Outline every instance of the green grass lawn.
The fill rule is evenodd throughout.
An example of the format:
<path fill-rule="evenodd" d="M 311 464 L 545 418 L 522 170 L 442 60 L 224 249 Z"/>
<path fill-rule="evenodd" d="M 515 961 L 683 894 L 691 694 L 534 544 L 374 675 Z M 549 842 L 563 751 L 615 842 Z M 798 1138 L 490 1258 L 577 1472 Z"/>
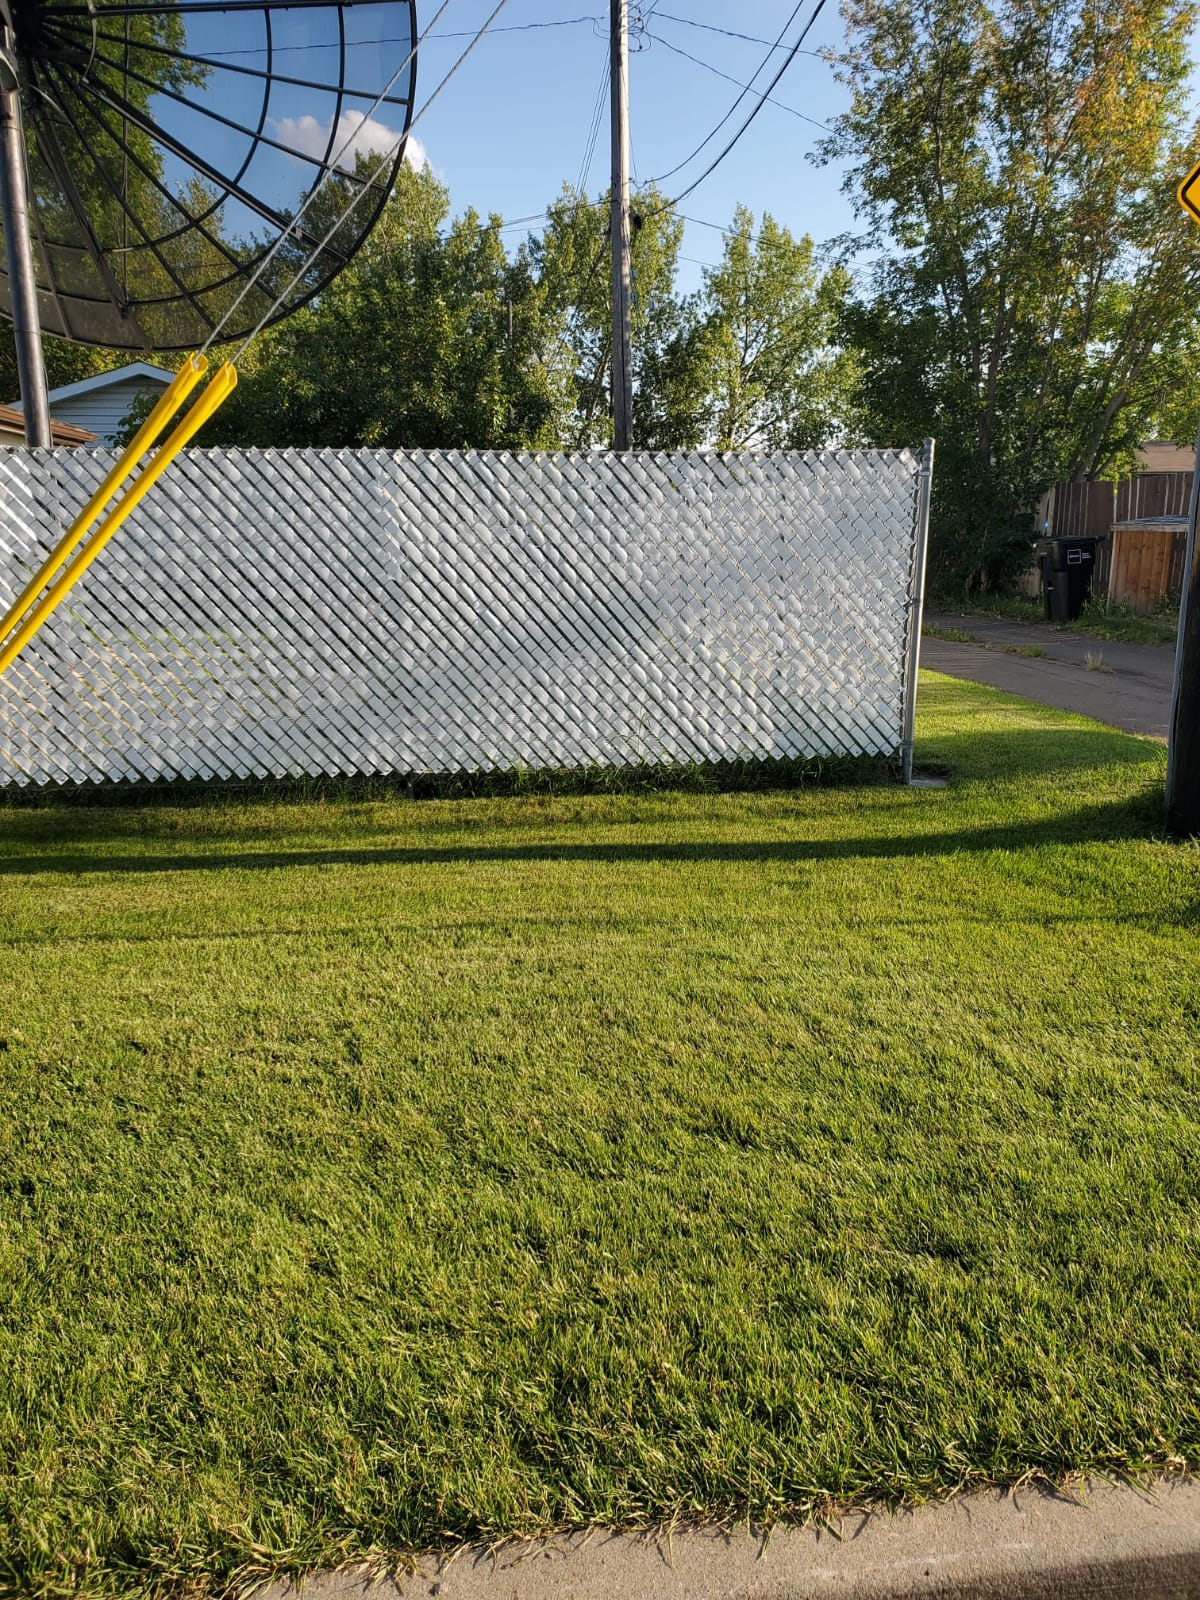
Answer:
<path fill-rule="evenodd" d="M 953 775 L 944 792 L 877 786 L 746 793 L 0 811 L 0 1584 L 25 1594 L 130 1593 L 394 1548 L 588 1522 L 635 1523 L 709 1515 L 795 1516 L 855 1498 L 920 1498 L 973 1481 L 1200 1461 L 1200 852 L 1160 838 L 1161 747 L 965 684 L 924 679 L 918 760 Z"/>

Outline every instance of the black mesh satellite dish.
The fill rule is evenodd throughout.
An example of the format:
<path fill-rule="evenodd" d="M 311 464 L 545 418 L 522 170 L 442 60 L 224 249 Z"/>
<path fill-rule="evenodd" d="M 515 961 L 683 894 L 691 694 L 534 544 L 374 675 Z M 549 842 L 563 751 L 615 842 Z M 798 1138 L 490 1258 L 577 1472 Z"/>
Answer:
<path fill-rule="evenodd" d="M 413 109 L 416 36 L 415 0 L 168 0 L 158 4 L 104 0 L 0 0 L 9 41 L 7 76 L 23 116 L 27 211 L 40 328 L 71 340 L 136 351 L 193 349 L 206 343 L 219 325 L 221 342 L 242 337 L 263 319 L 280 320 L 318 292 L 353 256 L 370 232 L 395 182 Z M 280 248 L 271 252 L 316 184 L 324 185 Z M 0 311 L 13 315 L 12 281 L 0 273 Z M 356 192 L 361 200 L 324 246 L 320 242 Z M 260 274 L 231 315 L 227 314 L 256 272 Z M 312 261 L 292 288 L 288 283 L 311 254 Z"/>

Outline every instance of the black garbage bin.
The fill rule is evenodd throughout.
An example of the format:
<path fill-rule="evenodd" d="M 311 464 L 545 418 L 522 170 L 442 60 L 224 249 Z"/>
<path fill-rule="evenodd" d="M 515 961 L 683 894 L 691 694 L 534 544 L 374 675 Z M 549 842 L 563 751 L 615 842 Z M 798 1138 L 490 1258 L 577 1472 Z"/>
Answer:
<path fill-rule="evenodd" d="M 1041 569 L 1045 618 L 1058 624 L 1077 620 L 1091 593 L 1097 546 L 1102 542 L 1102 536 L 1059 536 L 1039 540 L 1035 547 Z"/>

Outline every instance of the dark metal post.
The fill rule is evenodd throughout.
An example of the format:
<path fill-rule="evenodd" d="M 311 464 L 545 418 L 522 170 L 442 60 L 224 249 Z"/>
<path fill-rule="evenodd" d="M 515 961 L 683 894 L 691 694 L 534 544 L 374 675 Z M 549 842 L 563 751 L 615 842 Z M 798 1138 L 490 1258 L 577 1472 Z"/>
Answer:
<path fill-rule="evenodd" d="M 904 682 L 904 698 L 901 751 L 902 780 L 906 785 L 912 783 L 916 702 L 927 556 L 935 441 L 928 437 L 924 443 L 915 514 L 914 543 L 910 587 Z"/>
<path fill-rule="evenodd" d="M 11 301 L 11 310 L 26 441 L 29 446 L 49 447 L 52 442 L 47 383 L 42 347 L 29 222 L 26 171 L 26 151 L 11 33 L 5 26 L 0 31 L 0 217 L 3 227 Z"/>
<path fill-rule="evenodd" d="M 611 92 L 612 164 L 610 218 L 612 261 L 612 391 L 615 450 L 629 450 L 632 440 L 632 371 L 629 173 L 628 76 L 628 21 L 627 0 L 611 0 Z"/>
<path fill-rule="evenodd" d="M 1200 437 L 1198 433 L 1196 463 L 1193 477 L 1178 633 L 1169 738 L 1166 795 L 1167 824 L 1171 832 L 1180 837 L 1200 836 L 1200 547 L 1197 542 L 1197 514 L 1200 501 Z"/>

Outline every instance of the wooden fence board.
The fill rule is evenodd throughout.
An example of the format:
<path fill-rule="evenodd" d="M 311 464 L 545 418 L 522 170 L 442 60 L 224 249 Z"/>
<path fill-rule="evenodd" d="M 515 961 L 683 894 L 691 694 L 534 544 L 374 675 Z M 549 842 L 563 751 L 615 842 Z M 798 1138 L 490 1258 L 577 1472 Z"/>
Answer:
<path fill-rule="evenodd" d="M 1165 600 L 1177 603 L 1182 589 L 1186 536 L 1180 529 L 1120 528 L 1123 523 L 1159 517 L 1186 516 L 1190 506 L 1192 472 L 1146 472 L 1118 482 L 1062 483 L 1052 489 L 1039 506 L 1039 516 L 1053 536 L 1099 536 L 1106 541 L 1097 547 L 1093 593 L 1144 614 L 1154 612 Z"/>
<path fill-rule="evenodd" d="M 1139 527 L 1118 525 L 1113 532 L 1111 571 L 1107 597 L 1113 602 L 1141 614 L 1153 614 L 1167 593 L 1175 533 L 1169 528 Z"/>

